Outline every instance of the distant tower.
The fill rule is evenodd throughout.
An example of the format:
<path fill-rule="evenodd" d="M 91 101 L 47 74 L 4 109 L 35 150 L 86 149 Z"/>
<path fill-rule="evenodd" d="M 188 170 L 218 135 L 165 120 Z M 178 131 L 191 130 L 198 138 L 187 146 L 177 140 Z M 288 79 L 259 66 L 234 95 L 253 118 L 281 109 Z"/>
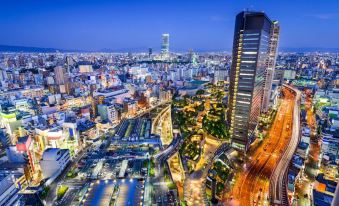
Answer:
<path fill-rule="evenodd" d="M 264 84 L 267 67 L 267 59 L 269 55 L 269 51 L 270 33 L 273 22 L 267 17 L 265 13 L 261 12 L 244 11 L 238 14 L 236 18 L 233 45 L 231 70 L 230 75 L 228 120 L 230 123 L 231 144 L 233 148 L 246 152 L 248 149 L 250 144 L 253 140 L 254 135 L 254 131 L 257 125 L 262 105 L 262 99 L 264 91 Z"/>
<path fill-rule="evenodd" d="M 164 56 L 168 56 L 169 54 L 169 34 L 162 34 L 162 39 L 161 54 Z"/>
<path fill-rule="evenodd" d="M 149 59 L 151 59 L 152 52 L 152 48 L 149 48 L 148 51 Z"/>
<path fill-rule="evenodd" d="M 275 68 L 277 55 L 278 42 L 279 40 L 280 27 L 277 21 L 273 21 L 272 23 L 270 35 L 269 46 L 269 54 L 266 61 L 267 67 L 264 84 L 264 91 L 262 101 L 262 112 L 266 112 L 268 111 L 271 93 L 272 86 L 272 82 L 274 75 Z"/>
<path fill-rule="evenodd" d="M 128 58 L 131 59 L 133 58 L 133 55 L 131 51 L 129 52 L 128 53 Z"/>

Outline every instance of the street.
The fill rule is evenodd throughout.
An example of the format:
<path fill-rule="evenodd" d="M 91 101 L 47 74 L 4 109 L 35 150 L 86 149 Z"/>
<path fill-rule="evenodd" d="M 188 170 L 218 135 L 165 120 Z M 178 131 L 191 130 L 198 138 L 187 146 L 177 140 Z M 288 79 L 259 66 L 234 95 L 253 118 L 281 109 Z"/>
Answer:
<path fill-rule="evenodd" d="M 250 161 L 244 165 L 243 171 L 236 175 L 236 182 L 230 192 L 225 194 L 223 200 L 226 205 L 237 205 L 241 206 L 252 205 L 270 205 L 269 200 L 269 180 L 277 164 L 291 137 L 291 130 L 293 117 L 294 95 L 286 89 L 284 91 L 284 96 L 268 135 L 255 151 L 249 151 L 249 157 Z"/>

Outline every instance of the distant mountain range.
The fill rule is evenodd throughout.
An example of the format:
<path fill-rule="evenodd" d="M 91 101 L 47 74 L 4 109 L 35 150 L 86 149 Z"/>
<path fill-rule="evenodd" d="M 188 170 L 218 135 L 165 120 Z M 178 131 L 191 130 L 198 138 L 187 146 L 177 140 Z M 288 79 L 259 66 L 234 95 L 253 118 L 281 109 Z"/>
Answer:
<path fill-rule="evenodd" d="M 46 53 L 63 52 L 104 52 L 111 53 L 116 52 L 120 53 L 125 52 L 140 52 L 145 51 L 143 52 L 148 52 L 148 48 L 144 47 L 135 48 L 127 49 L 129 48 L 114 49 L 106 48 L 98 50 L 87 50 L 67 49 L 48 48 L 38 47 L 19 46 L 5 45 L 0 45 L 0 52 L 21 52 Z"/>
<path fill-rule="evenodd" d="M 106 48 L 99 50 L 82 50 L 62 49 L 50 48 L 34 47 L 20 46 L 4 45 L 0 45 L 0 52 L 31 52 L 36 53 L 53 53 L 58 51 L 61 52 L 105 52 L 109 53 L 118 52 L 122 53 L 123 52 L 148 52 L 148 48 L 146 47 L 126 48 L 114 49 Z M 339 48 L 329 48 L 307 47 L 300 48 L 284 47 L 280 47 L 279 50 L 281 52 L 317 52 L 315 51 L 322 52 L 339 52 Z M 211 49 L 195 49 L 192 51 L 201 52 L 213 52 Z M 228 49 L 220 49 L 214 50 L 214 52 L 219 52 L 223 51 L 228 52 L 232 51 L 229 47 Z M 174 51 L 188 51 L 188 49 L 174 49 Z"/>
<path fill-rule="evenodd" d="M 60 51 L 60 50 L 53 48 L 46 48 L 34 47 L 18 46 L 4 45 L 0 45 L 0 52 L 37 52 L 46 53 Z"/>

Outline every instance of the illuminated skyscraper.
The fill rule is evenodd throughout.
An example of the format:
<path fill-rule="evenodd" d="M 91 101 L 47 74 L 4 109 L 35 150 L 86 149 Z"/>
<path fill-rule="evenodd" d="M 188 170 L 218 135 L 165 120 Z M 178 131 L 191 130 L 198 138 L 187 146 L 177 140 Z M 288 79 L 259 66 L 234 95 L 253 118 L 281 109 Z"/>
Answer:
<path fill-rule="evenodd" d="M 272 25 L 272 21 L 262 12 L 243 11 L 236 16 L 232 57 L 232 62 L 230 74 L 229 102 L 228 119 L 230 123 L 230 132 L 232 140 L 232 146 L 237 149 L 246 152 L 252 140 L 253 134 L 258 122 L 258 118 L 260 114 L 264 87 L 265 76 L 267 64 L 266 64 L 269 53 L 269 47 L 270 33 Z"/>
<path fill-rule="evenodd" d="M 267 68 L 265 76 L 264 89 L 264 91 L 262 101 L 262 109 L 263 113 L 268 111 L 271 94 L 272 84 L 275 68 L 277 55 L 277 51 L 279 38 L 280 29 L 279 25 L 277 21 L 273 21 L 271 28 L 269 44 L 269 53 L 266 64 L 267 64 Z"/>
<path fill-rule="evenodd" d="M 161 54 L 164 56 L 168 56 L 169 52 L 169 34 L 162 34 L 162 39 Z"/>

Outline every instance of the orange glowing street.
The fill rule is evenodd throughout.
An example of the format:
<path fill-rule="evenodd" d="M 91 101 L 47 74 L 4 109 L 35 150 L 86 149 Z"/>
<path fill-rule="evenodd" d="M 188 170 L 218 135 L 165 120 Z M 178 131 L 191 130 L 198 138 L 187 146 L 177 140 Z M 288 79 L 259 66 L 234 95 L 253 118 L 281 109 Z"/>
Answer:
<path fill-rule="evenodd" d="M 254 151 L 249 150 L 249 162 L 245 164 L 243 171 L 237 174 L 235 183 L 230 192 L 224 194 L 223 200 L 225 205 L 237 205 L 241 206 L 252 205 L 269 205 L 269 186 L 270 178 L 278 162 L 290 139 L 292 131 L 293 109 L 295 101 L 294 100 L 295 95 L 288 90 L 284 88 L 283 91 L 284 96 L 281 101 L 281 103 L 274 121 L 269 132 L 268 137 L 264 139 L 260 146 Z"/>
<path fill-rule="evenodd" d="M 315 115 L 312 109 L 312 99 L 309 94 L 310 92 L 311 91 L 306 91 L 307 98 L 306 99 L 306 105 L 305 103 L 307 114 L 307 125 L 310 127 L 311 131 L 311 136 L 312 140 L 310 146 L 310 154 L 311 162 L 318 164 L 319 162 L 319 158 L 321 150 L 319 143 L 315 136 L 316 130 L 316 124 Z"/>

